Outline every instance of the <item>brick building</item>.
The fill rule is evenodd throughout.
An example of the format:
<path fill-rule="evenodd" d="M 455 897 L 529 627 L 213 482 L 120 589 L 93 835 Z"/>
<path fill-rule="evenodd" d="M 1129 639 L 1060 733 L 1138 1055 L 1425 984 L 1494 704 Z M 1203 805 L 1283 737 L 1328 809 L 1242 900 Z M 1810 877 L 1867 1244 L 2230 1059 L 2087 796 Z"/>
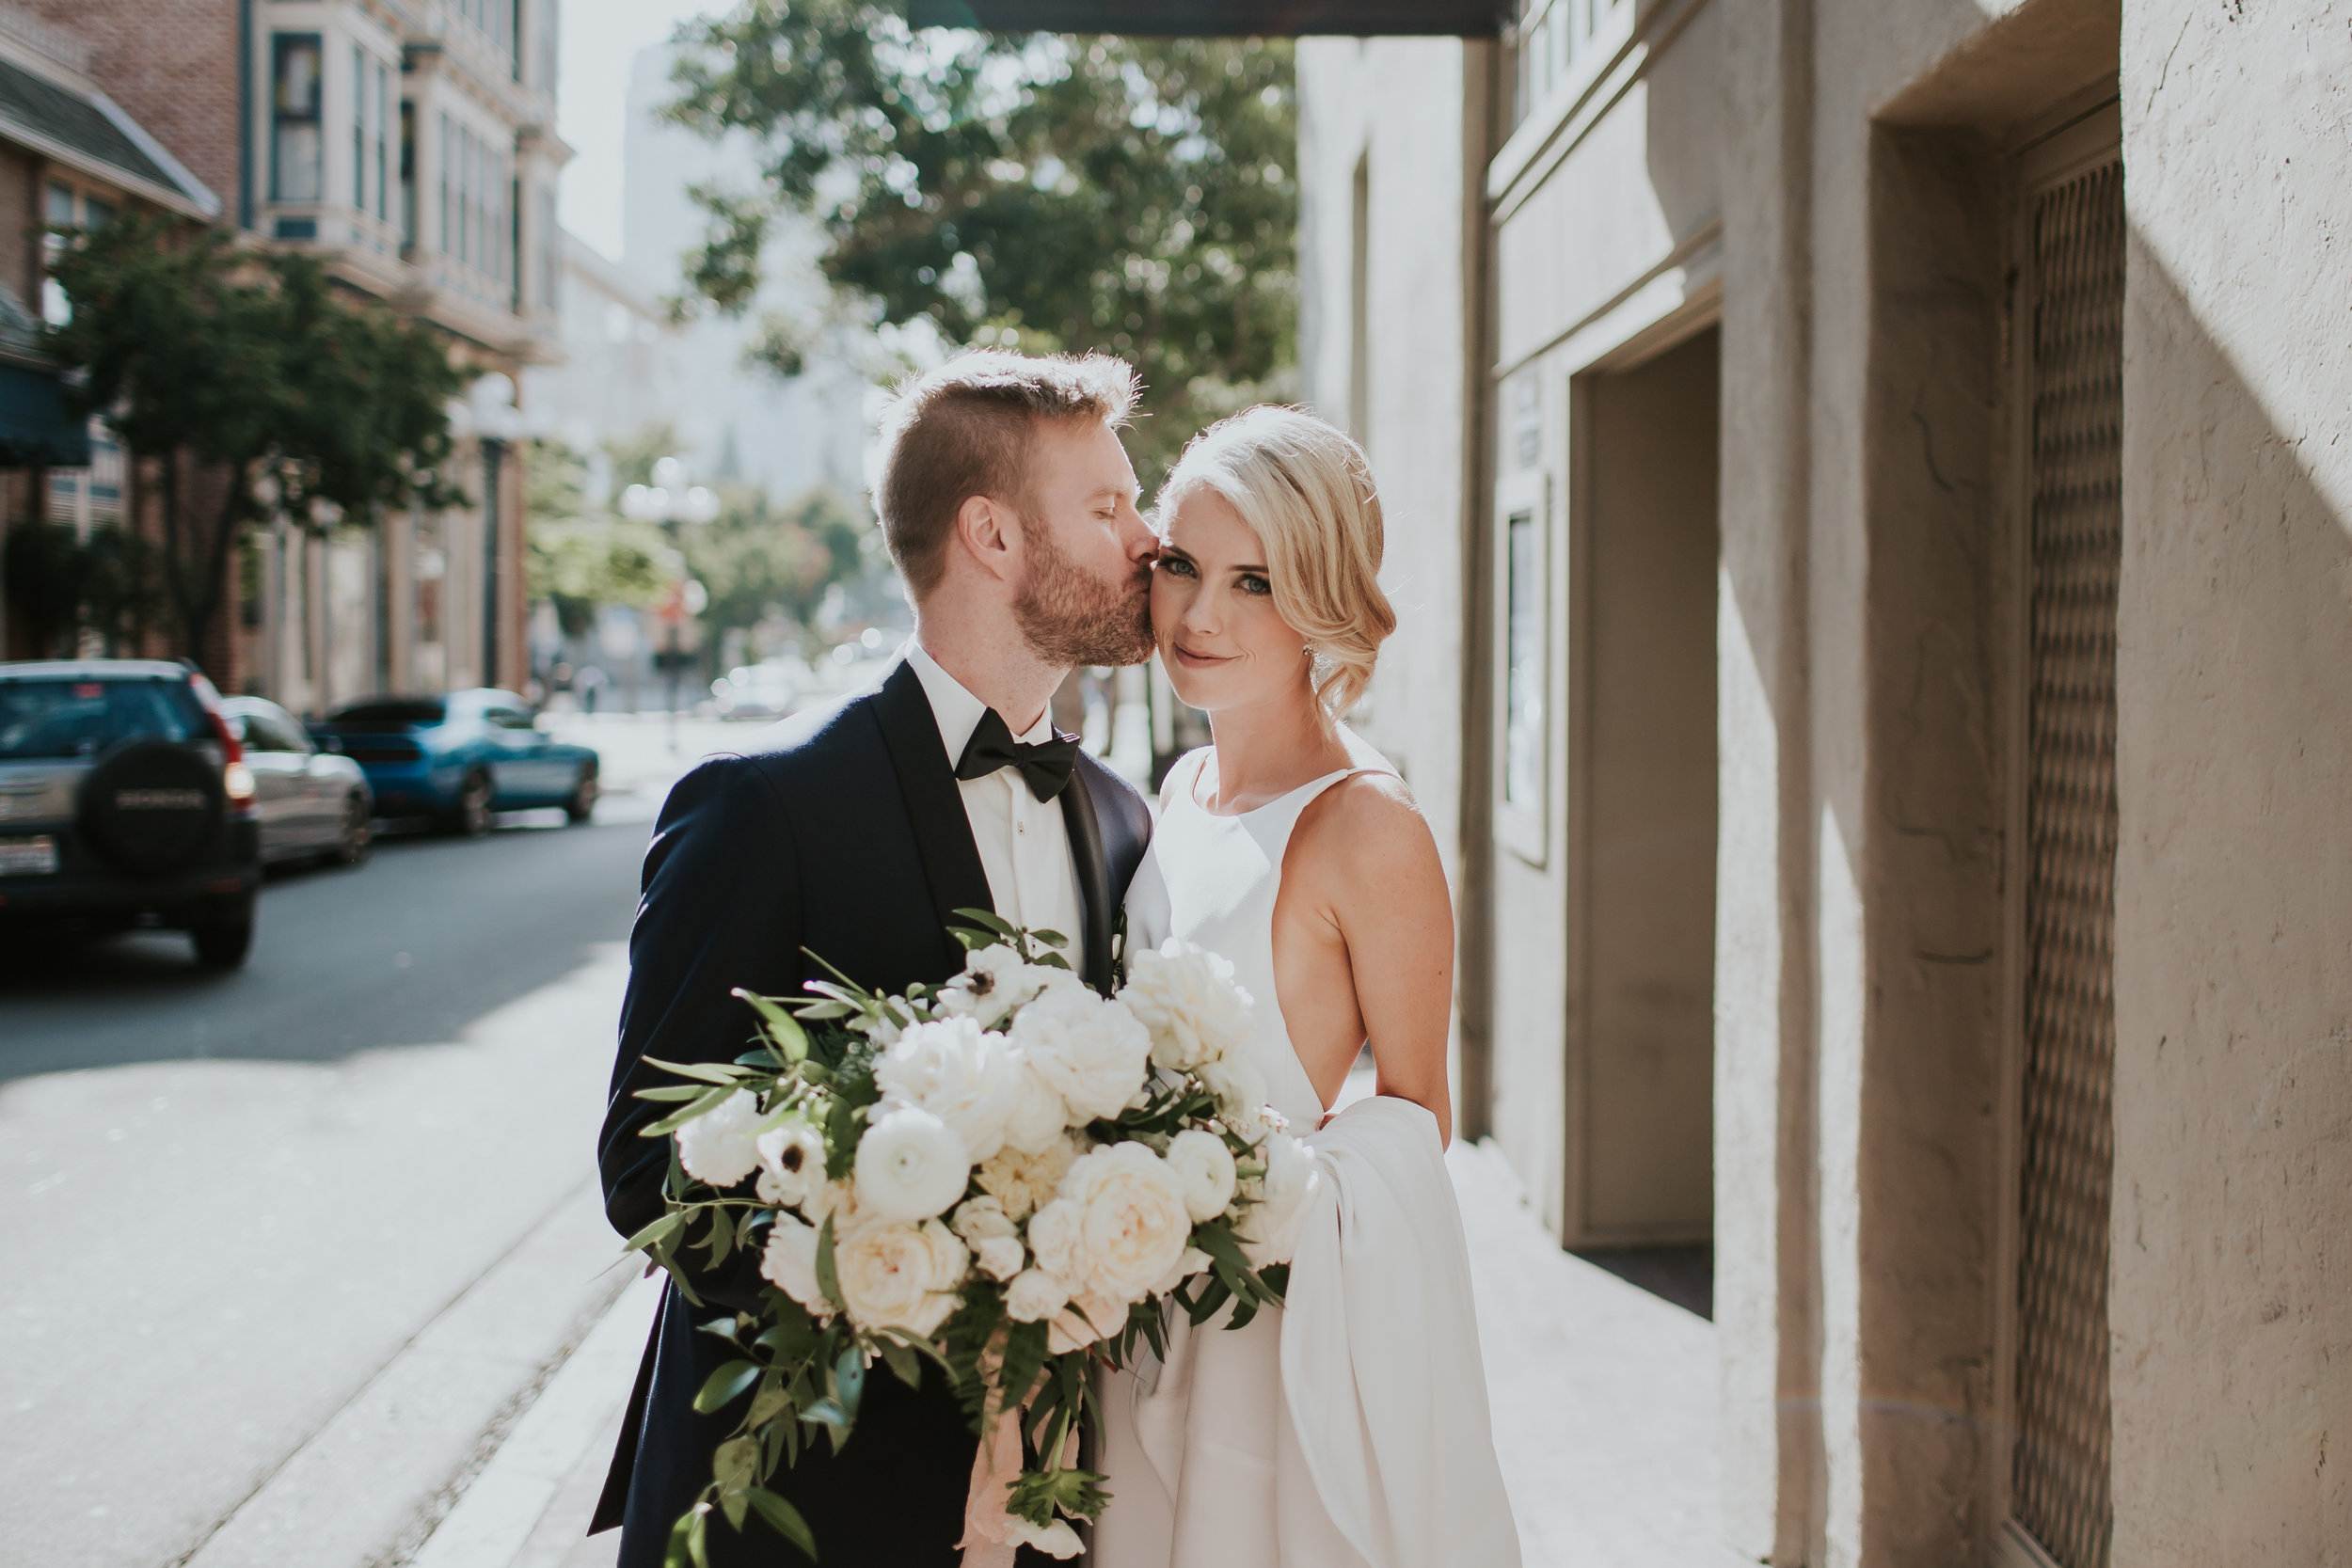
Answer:
<path fill-rule="evenodd" d="M 310 711 L 373 690 L 521 684 L 527 672 L 517 383 L 522 368 L 554 355 L 561 251 L 554 215 L 556 172 L 568 153 L 554 135 L 555 0 L 21 0 L 0 13 L 76 46 L 91 86 L 150 131 L 215 202 L 203 214 L 260 243 L 312 252 L 339 283 L 437 327 L 473 386 L 455 420 L 460 440 L 453 464 L 473 504 L 446 512 L 415 511 L 320 540 L 282 524 L 261 531 L 237 565 L 235 646 L 225 653 L 225 682 Z"/>

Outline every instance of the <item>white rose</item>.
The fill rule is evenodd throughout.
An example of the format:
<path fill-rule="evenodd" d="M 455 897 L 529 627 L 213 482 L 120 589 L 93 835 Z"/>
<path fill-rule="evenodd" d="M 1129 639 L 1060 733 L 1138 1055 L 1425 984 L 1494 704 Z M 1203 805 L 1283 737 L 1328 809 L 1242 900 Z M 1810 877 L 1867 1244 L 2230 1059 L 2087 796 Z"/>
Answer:
<path fill-rule="evenodd" d="M 1154 1063 L 1176 1071 L 1190 1071 L 1221 1059 L 1245 1044 L 1250 1031 L 1252 1000 L 1248 992 L 1233 981 L 1233 966 L 1221 956 L 1171 937 L 1155 951 L 1137 952 L 1129 961 L 1128 981 L 1118 996 L 1150 1030 Z"/>
<path fill-rule="evenodd" d="M 961 1140 L 943 1119 L 916 1107 L 901 1107 L 890 1110 L 870 1123 L 858 1146 L 854 1163 L 856 1192 L 861 1208 L 882 1221 L 914 1221 L 937 1215 L 962 1196 L 971 1176 L 971 1163 Z"/>
<path fill-rule="evenodd" d="M 915 1106 L 937 1117 L 956 1132 L 974 1160 L 985 1160 L 1002 1145 L 1008 1118 L 1021 1104 L 1023 1072 L 1003 1036 L 987 1032 L 972 1018 L 953 1018 L 912 1024 L 874 1063 L 875 1079 L 887 1103 Z"/>
<path fill-rule="evenodd" d="M 1151 1047 L 1150 1034 L 1127 1008 L 1116 1002 L 1105 1002 L 1081 986 L 1053 988 L 1023 1008 L 1013 1023 L 1012 1037 L 1027 1063 L 1053 1086 L 1077 1117 L 1115 1117 L 1126 1104 L 1146 1073 Z"/>
<path fill-rule="evenodd" d="M 1010 1281 L 1006 1295 L 1006 1311 L 1016 1322 L 1035 1322 L 1046 1320 L 1060 1312 L 1069 1300 L 1067 1289 L 1051 1275 L 1040 1269 L 1032 1268 L 1020 1273 Z"/>
<path fill-rule="evenodd" d="M 1070 1120 L 1070 1111 L 1060 1093 L 1041 1071 L 1028 1062 L 1025 1053 L 1016 1050 L 1012 1053 L 1019 1070 L 1013 1108 L 1004 1126 L 1004 1144 L 1015 1149 L 1035 1154 L 1059 1140 Z"/>
<path fill-rule="evenodd" d="M 836 1232 L 834 1265 L 844 1305 L 853 1322 L 868 1331 L 893 1327 L 918 1338 L 931 1335 L 959 1304 L 957 1292 L 971 1261 L 967 1249 L 946 1226 L 934 1219 L 916 1224 L 896 1223 L 861 1227 L 845 1237 Z"/>
<path fill-rule="evenodd" d="M 760 1264 L 760 1274 L 783 1291 L 819 1317 L 830 1317 L 834 1310 L 834 1304 L 825 1298 L 818 1281 L 816 1261 L 820 1237 L 818 1229 L 790 1215 L 779 1214 L 771 1224 Z"/>
<path fill-rule="evenodd" d="M 1083 1233 L 1083 1210 L 1077 1202 L 1061 1197 L 1041 1207 L 1030 1219 L 1027 1233 L 1028 1244 L 1038 1260 L 1038 1265 L 1073 1292 L 1086 1285 L 1088 1268 Z"/>
<path fill-rule="evenodd" d="M 1026 1256 L 1023 1243 L 1018 1237 L 989 1237 L 973 1243 L 978 1268 L 991 1278 L 999 1282 L 1008 1281 L 1024 1271 Z"/>
<path fill-rule="evenodd" d="M 1042 1265 L 1082 1287 L 1077 1292 L 1123 1303 L 1141 1299 L 1184 1254 L 1193 1223 L 1186 1210 L 1184 1181 L 1168 1164 L 1141 1142 L 1124 1142 L 1097 1148 L 1077 1160 L 1060 1185 L 1060 1196 L 1031 1223 L 1031 1242 Z M 1074 1273 L 1054 1267 L 1037 1235 L 1038 1226 L 1068 1203 L 1078 1210 L 1078 1238 L 1068 1249 Z"/>
<path fill-rule="evenodd" d="M 1248 1056 L 1238 1053 L 1218 1061 L 1203 1065 L 1195 1072 L 1200 1083 L 1217 1098 L 1218 1118 L 1231 1126 L 1257 1112 L 1266 1101 L 1268 1092 L 1263 1076 Z"/>
<path fill-rule="evenodd" d="M 755 1144 L 760 1174 L 756 1191 L 761 1201 L 773 1205 L 799 1206 L 806 1202 L 826 1184 L 826 1147 L 821 1132 L 803 1117 L 791 1115 L 759 1133 Z"/>
<path fill-rule="evenodd" d="M 756 1140 L 760 1117 L 755 1095 L 739 1089 L 719 1101 L 712 1109 L 678 1127 L 675 1134 L 680 1162 L 690 1176 L 715 1188 L 730 1188 L 753 1173 L 757 1162 Z"/>
<path fill-rule="evenodd" d="M 1248 1210 L 1235 1229 L 1253 1269 L 1291 1260 L 1311 1203 L 1321 1190 L 1322 1177 L 1312 1151 L 1299 1139 L 1275 1132 L 1258 1150 L 1267 1168 L 1260 1183 L 1262 1200 Z"/>
<path fill-rule="evenodd" d="M 1012 1144 L 980 1165 L 976 1177 L 984 1192 L 996 1197 L 1009 1216 L 1017 1221 L 1049 1200 L 1079 1151 L 1070 1138 L 1058 1136 L 1041 1149 L 1027 1153 Z"/>
<path fill-rule="evenodd" d="M 1171 1141 L 1165 1160 L 1181 1180 L 1186 1211 L 1195 1223 L 1206 1222 L 1224 1212 L 1235 1193 L 1236 1174 L 1234 1156 L 1222 1137 L 1197 1128 L 1179 1132 Z"/>
<path fill-rule="evenodd" d="M 1127 1321 L 1126 1304 L 1089 1294 L 1073 1296 L 1068 1307 L 1055 1316 L 1048 1324 L 1048 1354 L 1059 1355 L 1117 1334 Z"/>
<path fill-rule="evenodd" d="M 1175 1290 L 1185 1280 L 1209 1269 L 1213 1262 L 1208 1255 L 1197 1248 L 1187 1247 L 1181 1258 L 1160 1280 L 1154 1284 L 1152 1294 L 1164 1295 Z"/>
<path fill-rule="evenodd" d="M 985 1240 L 1018 1235 L 1017 1226 L 1006 1212 L 1000 1199 L 993 1195 L 985 1193 L 967 1199 L 958 1207 L 950 1221 L 951 1227 L 960 1238 L 974 1244 Z"/>
<path fill-rule="evenodd" d="M 1066 1520 L 1056 1518 L 1043 1527 L 1038 1527 L 1015 1515 L 1008 1514 L 1007 1540 L 1010 1544 L 1030 1546 L 1058 1560 L 1066 1560 L 1079 1555 L 1083 1548 L 1080 1539 Z"/>

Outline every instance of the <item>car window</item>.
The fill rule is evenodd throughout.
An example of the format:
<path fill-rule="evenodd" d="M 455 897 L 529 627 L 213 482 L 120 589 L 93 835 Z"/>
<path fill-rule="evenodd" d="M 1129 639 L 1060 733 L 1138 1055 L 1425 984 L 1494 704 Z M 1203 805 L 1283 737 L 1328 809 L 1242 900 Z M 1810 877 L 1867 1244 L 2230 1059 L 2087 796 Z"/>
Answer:
<path fill-rule="evenodd" d="M 432 698 L 367 699 L 333 708 L 328 717 L 330 721 L 428 726 L 440 724 L 447 720 L 447 705 L 442 700 Z"/>
<path fill-rule="evenodd" d="M 0 758 L 53 758 L 89 755 L 124 740 L 150 736 L 183 742 L 209 736 L 211 727 L 201 705 L 183 681 L 163 679 L 80 679 L 0 680 Z"/>
<path fill-rule="evenodd" d="M 289 718 L 279 713 L 256 707 L 246 712 L 246 744 L 248 749 L 259 752 L 307 752 L 310 748 Z"/>
<path fill-rule="evenodd" d="M 485 710 L 485 718 L 491 726 L 512 730 L 530 730 L 533 728 L 533 721 L 529 714 L 519 709 L 506 706 L 493 706 Z"/>

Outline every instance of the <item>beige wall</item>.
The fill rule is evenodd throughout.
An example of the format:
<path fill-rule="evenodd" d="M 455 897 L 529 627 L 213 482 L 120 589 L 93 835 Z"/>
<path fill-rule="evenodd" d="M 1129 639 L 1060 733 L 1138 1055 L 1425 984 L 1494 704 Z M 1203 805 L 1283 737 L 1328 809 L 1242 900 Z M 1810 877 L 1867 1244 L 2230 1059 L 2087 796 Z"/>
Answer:
<path fill-rule="evenodd" d="M 2240 8 L 2160 0 L 2132 7 L 2122 55 L 2126 181 L 2132 244 L 2125 322 L 2125 532 L 2120 630 L 2117 1150 L 2112 1321 L 2118 1564 L 2313 1564 L 2341 1560 L 2352 1539 L 2352 358 L 2345 354 L 2345 148 L 2352 122 L 2352 6 L 2338 0 Z"/>
<path fill-rule="evenodd" d="M 2120 85 L 2131 256 L 2125 326 L 2124 547 L 2119 663 L 2116 1143 L 2110 1304 L 2116 1568 L 2326 1563 L 2352 1535 L 2352 1488 L 2339 1451 L 2352 1398 L 2352 537 L 2340 219 L 2352 102 L 2352 0 L 2246 8 L 2171 0 L 1616 0 L 1555 96 L 1499 145 L 1486 182 L 1492 326 L 1447 326 L 1395 248 L 1424 250 L 1457 196 L 1383 179 L 1375 120 L 1411 128 L 1407 167 L 1463 155 L 1443 138 L 1454 77 L 1376 68 L 1452 45 L 1320 43 L 1301 48 L 1311 227 L 1305 270 L 1311 312 L 1344 297 L 1354 160 L 1373 147 L 1371 318 L 1414 352 L 1371 365 L 1367 434 L 1387 487 L 1435 484 L 1440 460 L 1469 450 L 1486 474 L 1455 483 L 1466 562 L 1445 641 L 1398 644 L 1395 679 L 1461 684 L 1462 878 L 1489 933 L 1493 1132 L 1565 1242 L 1587 1241 L 1593 1163 L 1629 1176 L 1583 1116 L 1577 1041 L 1641 975 L 1642 942 L 1615 950 L 1578 924 L 1639 894 L 1576 895 L 1611 839 L 1580 839 L 1612 785 L 1575 770 L 1608 718 L 1606 660 L 1581 639 L 1641 610 L 1585 555 L 1595 484 L 1623 440 L 1572 441 L 1576 400 L 1716 322 L 1721 325 L 1712 958 L 1712 1180 L 1725 1537 L 1747 1557 L 1792 1565 L 2000 1561 L 2010 1465 L 2020 946 L 2016 929 L 2022 595 L 2012 280 L 2023 148 Z M 1492 779 L 1493 512 L 1534 495 L 1551 508 L 1549 791 L 1532 832 L 1482 831 Z M 1487 366 L 1491 398 L 1431 396 L 1422 362 Z M 1352 367 L 1327 329 L 1310 335 L 1309 386 L 1343 396 Z M 1400 417 L 1467 433 L 1397 445 Z M 1449 742 L 1421 725 L 1414 768 Z"/>

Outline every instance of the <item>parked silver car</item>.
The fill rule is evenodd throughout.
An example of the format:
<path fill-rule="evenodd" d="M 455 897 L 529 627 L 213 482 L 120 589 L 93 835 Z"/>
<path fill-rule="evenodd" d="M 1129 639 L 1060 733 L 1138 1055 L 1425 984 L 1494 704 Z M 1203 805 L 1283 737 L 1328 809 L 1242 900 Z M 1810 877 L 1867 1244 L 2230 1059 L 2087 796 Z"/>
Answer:
<path fill-rule="evenodd" d="M 352 758 L 318 749 L 302 724 L 277 704 L 253 696 L 223 699 L 222 708 L 244 751 L 244 761 L 253 775 L 262 860 L 271 863 L 307 858 L 351 865 L 364 861 L 372 842 L 374 807 L 371 785 L 362 766 Z"/>

